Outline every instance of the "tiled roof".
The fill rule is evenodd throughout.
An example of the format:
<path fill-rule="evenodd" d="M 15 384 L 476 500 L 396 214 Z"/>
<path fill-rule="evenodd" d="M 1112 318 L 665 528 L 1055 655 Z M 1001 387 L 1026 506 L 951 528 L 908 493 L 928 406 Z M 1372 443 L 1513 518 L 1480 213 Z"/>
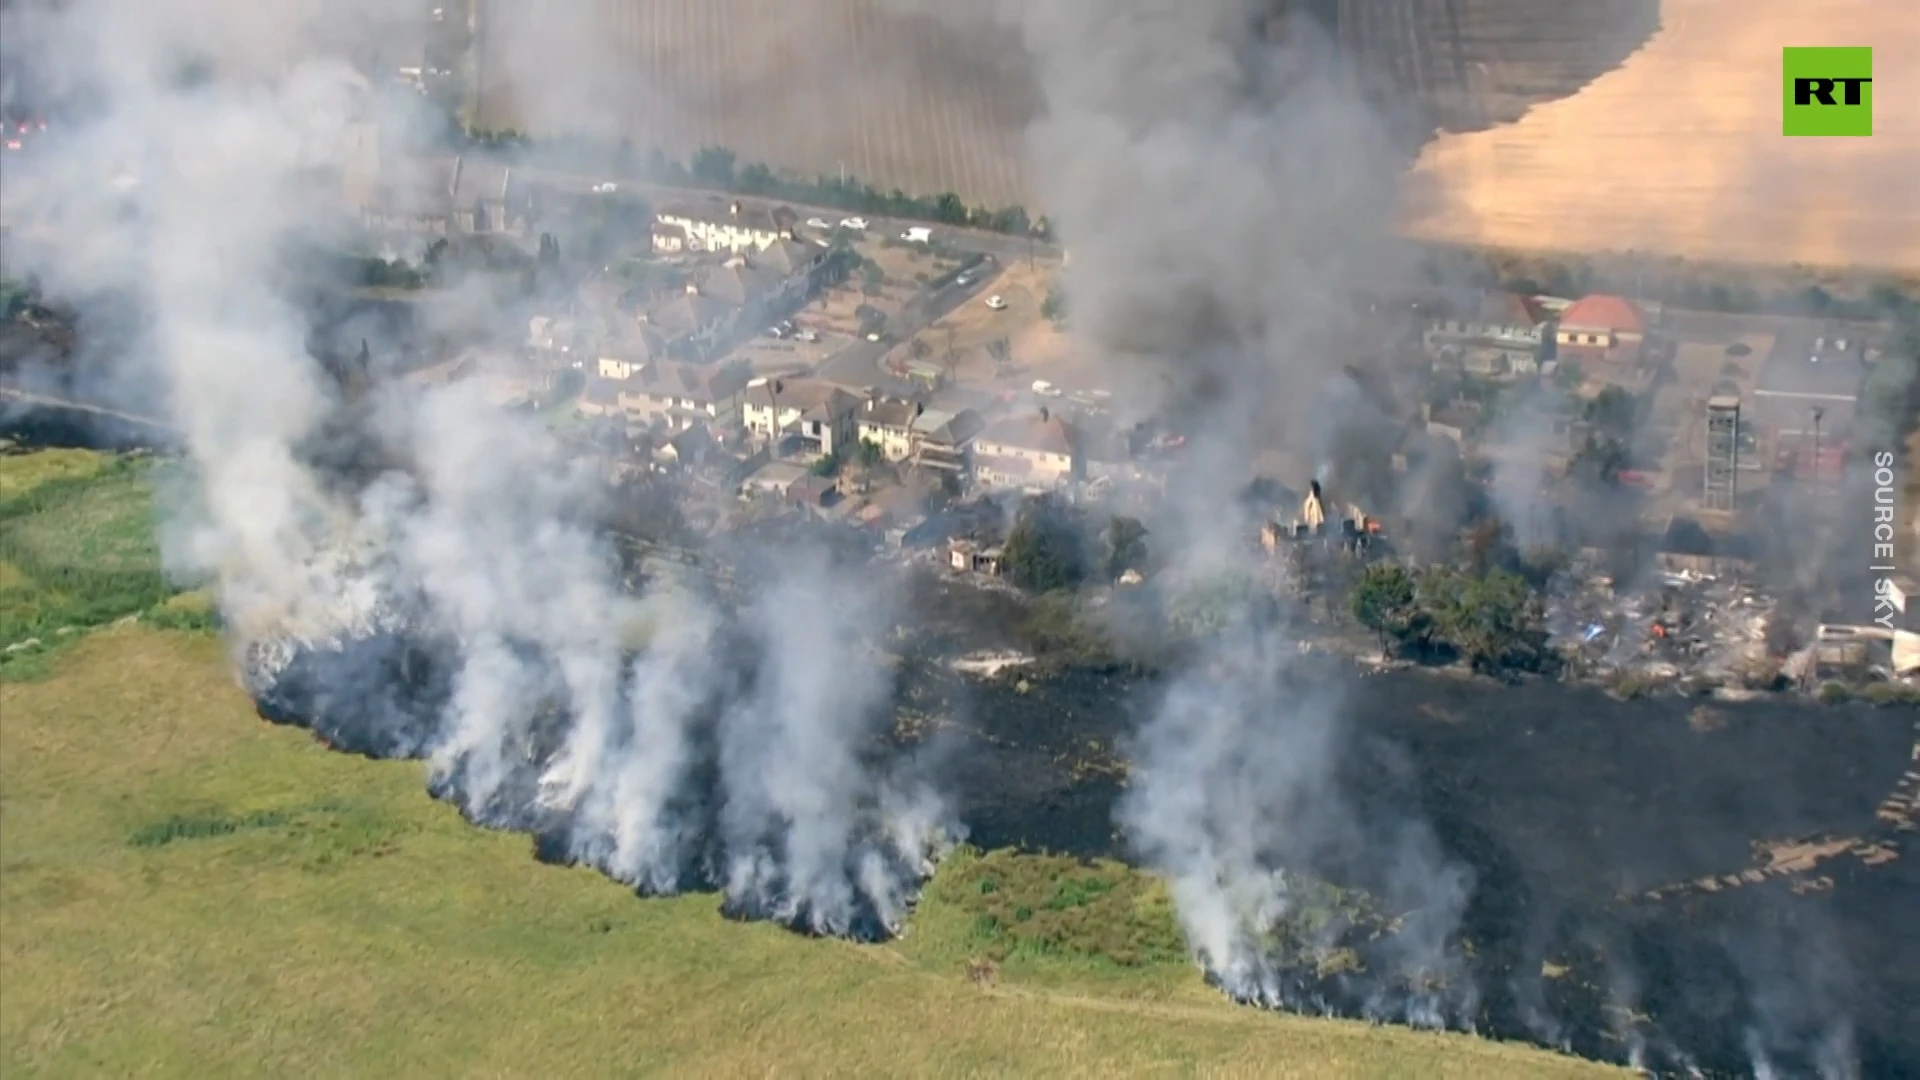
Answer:
<path fill-rule="evenodd" d="M 1563 329 L 1602 330 L 1642 333 L 1645 328 L 1644 318 L 1635 306 L 1624 298 L 1602 294 L 1594 294 L 1583 298 L 1566 308 L 1560 315 L 1559 322 Z"/>
<path fill-rule="evenodd" d="M 1057 415 L 1042 416 L 1030 415 L 1005 418 L 995 423 L 979 436 L 981 442 L 1053 454 L 1072 455 L 1079 444 L 1079 433 L 1075 427 Z"/>

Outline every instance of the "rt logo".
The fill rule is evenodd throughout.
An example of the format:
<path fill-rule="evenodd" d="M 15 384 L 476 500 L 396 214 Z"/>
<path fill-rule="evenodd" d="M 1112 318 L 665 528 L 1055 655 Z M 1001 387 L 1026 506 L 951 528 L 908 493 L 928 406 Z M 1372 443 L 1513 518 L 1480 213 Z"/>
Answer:
<path fill-rule="evenodd" d="M 1783 49 L 1783 136 L 1870 136 L 1872 132 L 1872 49 L 1868 47 L 1788 47 Z"/>

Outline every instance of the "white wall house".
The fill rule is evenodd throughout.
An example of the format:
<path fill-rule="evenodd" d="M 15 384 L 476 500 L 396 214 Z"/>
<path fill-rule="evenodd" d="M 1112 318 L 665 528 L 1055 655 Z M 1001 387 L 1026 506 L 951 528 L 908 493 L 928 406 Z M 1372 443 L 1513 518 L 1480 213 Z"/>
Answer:
<path fill-rule="evenodd" d="M 758 252 L 783 239 L 793 240 L 797 216 L 785 206 L 767 210 L 745 208 L 736 201 L 717 208 L 718 212 L 701 207 L 687 206 L 669 206 L 657 211 L 656 220 L 659 225 L 677 229 L 685 235 L 684 249 L 696 251 L 747 253 Z"/>

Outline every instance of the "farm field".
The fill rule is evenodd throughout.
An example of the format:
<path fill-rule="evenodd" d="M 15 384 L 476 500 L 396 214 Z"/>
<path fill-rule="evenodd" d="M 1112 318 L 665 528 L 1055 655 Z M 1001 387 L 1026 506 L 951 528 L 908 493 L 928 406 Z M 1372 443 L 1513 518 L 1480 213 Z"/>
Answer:
<path fill-rule="evenodd" d="M 1159 884 L 1114 864 L 994 853 L 955 855 L 931 885 L 907 939 L 869 948 L 721 919 L 714 896 L 642 901 L 596 873 L 537 864 L 525 837 L 477 830 L 423 792 L 417 763 L 370 761 L 325 750 L 304 733 L 263 723 L 232 680 L 222 645 L 210 632 L 160 629 L 145 619 L 84 635 L 32 675 L 0 683 L 0 967 L 7 972 L 6 1008 L 0 1011 L 0 1072 L 11 1074 L 513 1074 L 885 1075 L 1604 1076 L 1620 1072 L 1536 1050 L 1469 1038 L 1269 1014 L 1234 1006 L 1204 986 L 1182 958 Z M 0 458 L 0 491 L 87 479 L 83 459 Z M 111 462 L 93 474 L 113 483 Z"/>
<path fill-rule="evenodd" d="M 956 32 L 927 18 L 893 11 L 881 0 L 575 0 L 557 9 L 516 0 L 483 0 L 479 121 L 484 128 L 547 131 L 589 127 L 683 159 L 702 146 L 723 145 L 750 159 L 805 174 L 848 174 L 879 187 L 919 194 L 956 191 L 973 204 L 998 206 L 1023 202 L 1024 128 L 1035 104 L 1018 43 L 1005 39 L 956 40 Z M 556 72 L 594 71 L 591 86 Z"/>
<path fill-rule="evenodd" d="M 1909 5 L 1872 0 L 1837 0 L 1813 5 L 1785 0 L 1664 0 L 1660 29 L 1643 48 L 1576 95 L 1536 106 L 1515 124 L 1469 134 L 1445 135 L 1427 146 L 1413 171 L 1407 229 L 1419 238 L 1517 249 L 1649 251 L 1693 258 L 1776 264 L 1861 265 L 1920 272 L 1920 199 L 1913 196 L 1912 164 L 1920 155 L 1920 24 Z M 1874 53 L 1875 131 L 1871 138 L 1784 138 L 1780 133 L 1782 45 L 1872 45 Z"/>

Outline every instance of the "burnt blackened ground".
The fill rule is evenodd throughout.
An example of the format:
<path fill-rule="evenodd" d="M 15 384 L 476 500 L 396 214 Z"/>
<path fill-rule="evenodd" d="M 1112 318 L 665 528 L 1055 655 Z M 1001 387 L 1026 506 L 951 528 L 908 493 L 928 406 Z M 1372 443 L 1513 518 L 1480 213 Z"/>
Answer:
<path fill-rule="evenodd" d="M 1338 766 L 1358 817 L 1383 823 L 1424 817 L 1450 858 L 1473 869 L 1474 894 L 1459 935 L 1481 1000 L 1475 1028 L 1605 1058 L 1742 1073 L 1763 1057 L 1786 1075 L 1814 1074 L 1824 1053 L 1858 1054 L 1865 1076 L 1920 1072 L 1920 1040 L 1906 1023 L 1920 1008 L 1920 949 L 1902 929 L 1920 895 L 1911 857 L 1870 866 L 1845 854 L 1800 873 L 1652 902 L 1641 894 L 1671 883 L 1752 870 L 1756 844 L 1820 837 L 1892 840 L 1873 811 L 1909 766 L 1914 727 L 1910 710 L 1823 707 L 1785 700 L 1714 704 L 1704 721 L 1700 702 L 1679 699 L 1621 702 L 1589 689 L 1542 682 L 1512 687 L 1412 672 L 1364 676 L 1329 665 L 1327 677 L 1347 682 L 1351 734 Z M 953 691 L 954 719 L 972 745 L 958 779 L 963 818 L 980 846 L 1022 845 L 1076 854 L 1126 854 L 1111 820 L 1119 785 L 1112 745 L 1151 709 L 1156 690 L 1149 680 L 1071 670 L 1050 676 L 967 682 Z M 1365 982 L 1308 986 L 1302 996 L 1351 1014 L 1367 1012 Z M 1363 857 L 1330 873 L 1361 889 L 1376 885 Z M 922 693 L 941 681 L 929 672 Z"/>
<path fill-rule="evenodd" d="M 1448 858 L 1471 868 L 1475 883 L 1457 940 L 1480 1004 L 1466 1021 L 1483 1033 L 1530 1040 L 1608 1059 L 1736 1074 L 1763 1060 L 1785 1075 L 1816 1074 L 1824 1055 L 1858 1059 L 1864 1076 L 1920 1075 L 1920 1036 L 1909 1022 L 1920 1008 L 1920 946 L 1906 930 L 1920 890 L 1912 859 L 1874 810 L 1911 765 L 1913 710 L 1817 706 L 1785 699 L 1713 704 L 1678 698 L 1620 702 L 1591 689 L 1544 682 L 1509 686 L 1416 672 L 1364 675 L 1329 660 L 1319 676 L 1346 686 L 1347 735 L 1336 763 L 1352 813 L 1364 823 L 1427 822 Z M 1018 604 L 1006 597 L 963 590 L 917 594 L 923 617 L 899 672 L 899 743 L 941 740 L 949 790 L 974 844 L 1084 855 L 1127 855 L 1112 816 L 1125 779 L 1116 746 L 1149 716 L 1159 697 L 1154 679 L 1110 671 L 1017 669 L 989 681 L 954 674 L 947 661 L 962 652 L 1007 646 Z M 1760 874 L 1758 844 L 1854 838 L 1895 854 L 1873 865 L 1845 853 L 1793 874 Z M 1347 975 L 1322 980 L 1284 971 L 1295 1001 L 1349 1015 L 1377 1014 L 1385 986 Z M 422 652 L 385 649 L 360 668 L 418 687 L 423 702 L 444 694 Z M 364 745 L 369 732 L 336 715 L 318 725 L 337 746 L 377 755 L 416 751 L 432 726 L 406 729 L 405 747 Z M 1381 893 L 1387 868 L 1366 854 L 1311 869 L 1345 886 Z M 1738 883 L 1650 900 L 1646 893 L 1701 878 Z M 561 822 L 488 821 L 553 837 Z M 531 802 L 532 792 L 515 787 L 507 801 Z M 301 710 L 281 701 L 279 719 Z"/>

